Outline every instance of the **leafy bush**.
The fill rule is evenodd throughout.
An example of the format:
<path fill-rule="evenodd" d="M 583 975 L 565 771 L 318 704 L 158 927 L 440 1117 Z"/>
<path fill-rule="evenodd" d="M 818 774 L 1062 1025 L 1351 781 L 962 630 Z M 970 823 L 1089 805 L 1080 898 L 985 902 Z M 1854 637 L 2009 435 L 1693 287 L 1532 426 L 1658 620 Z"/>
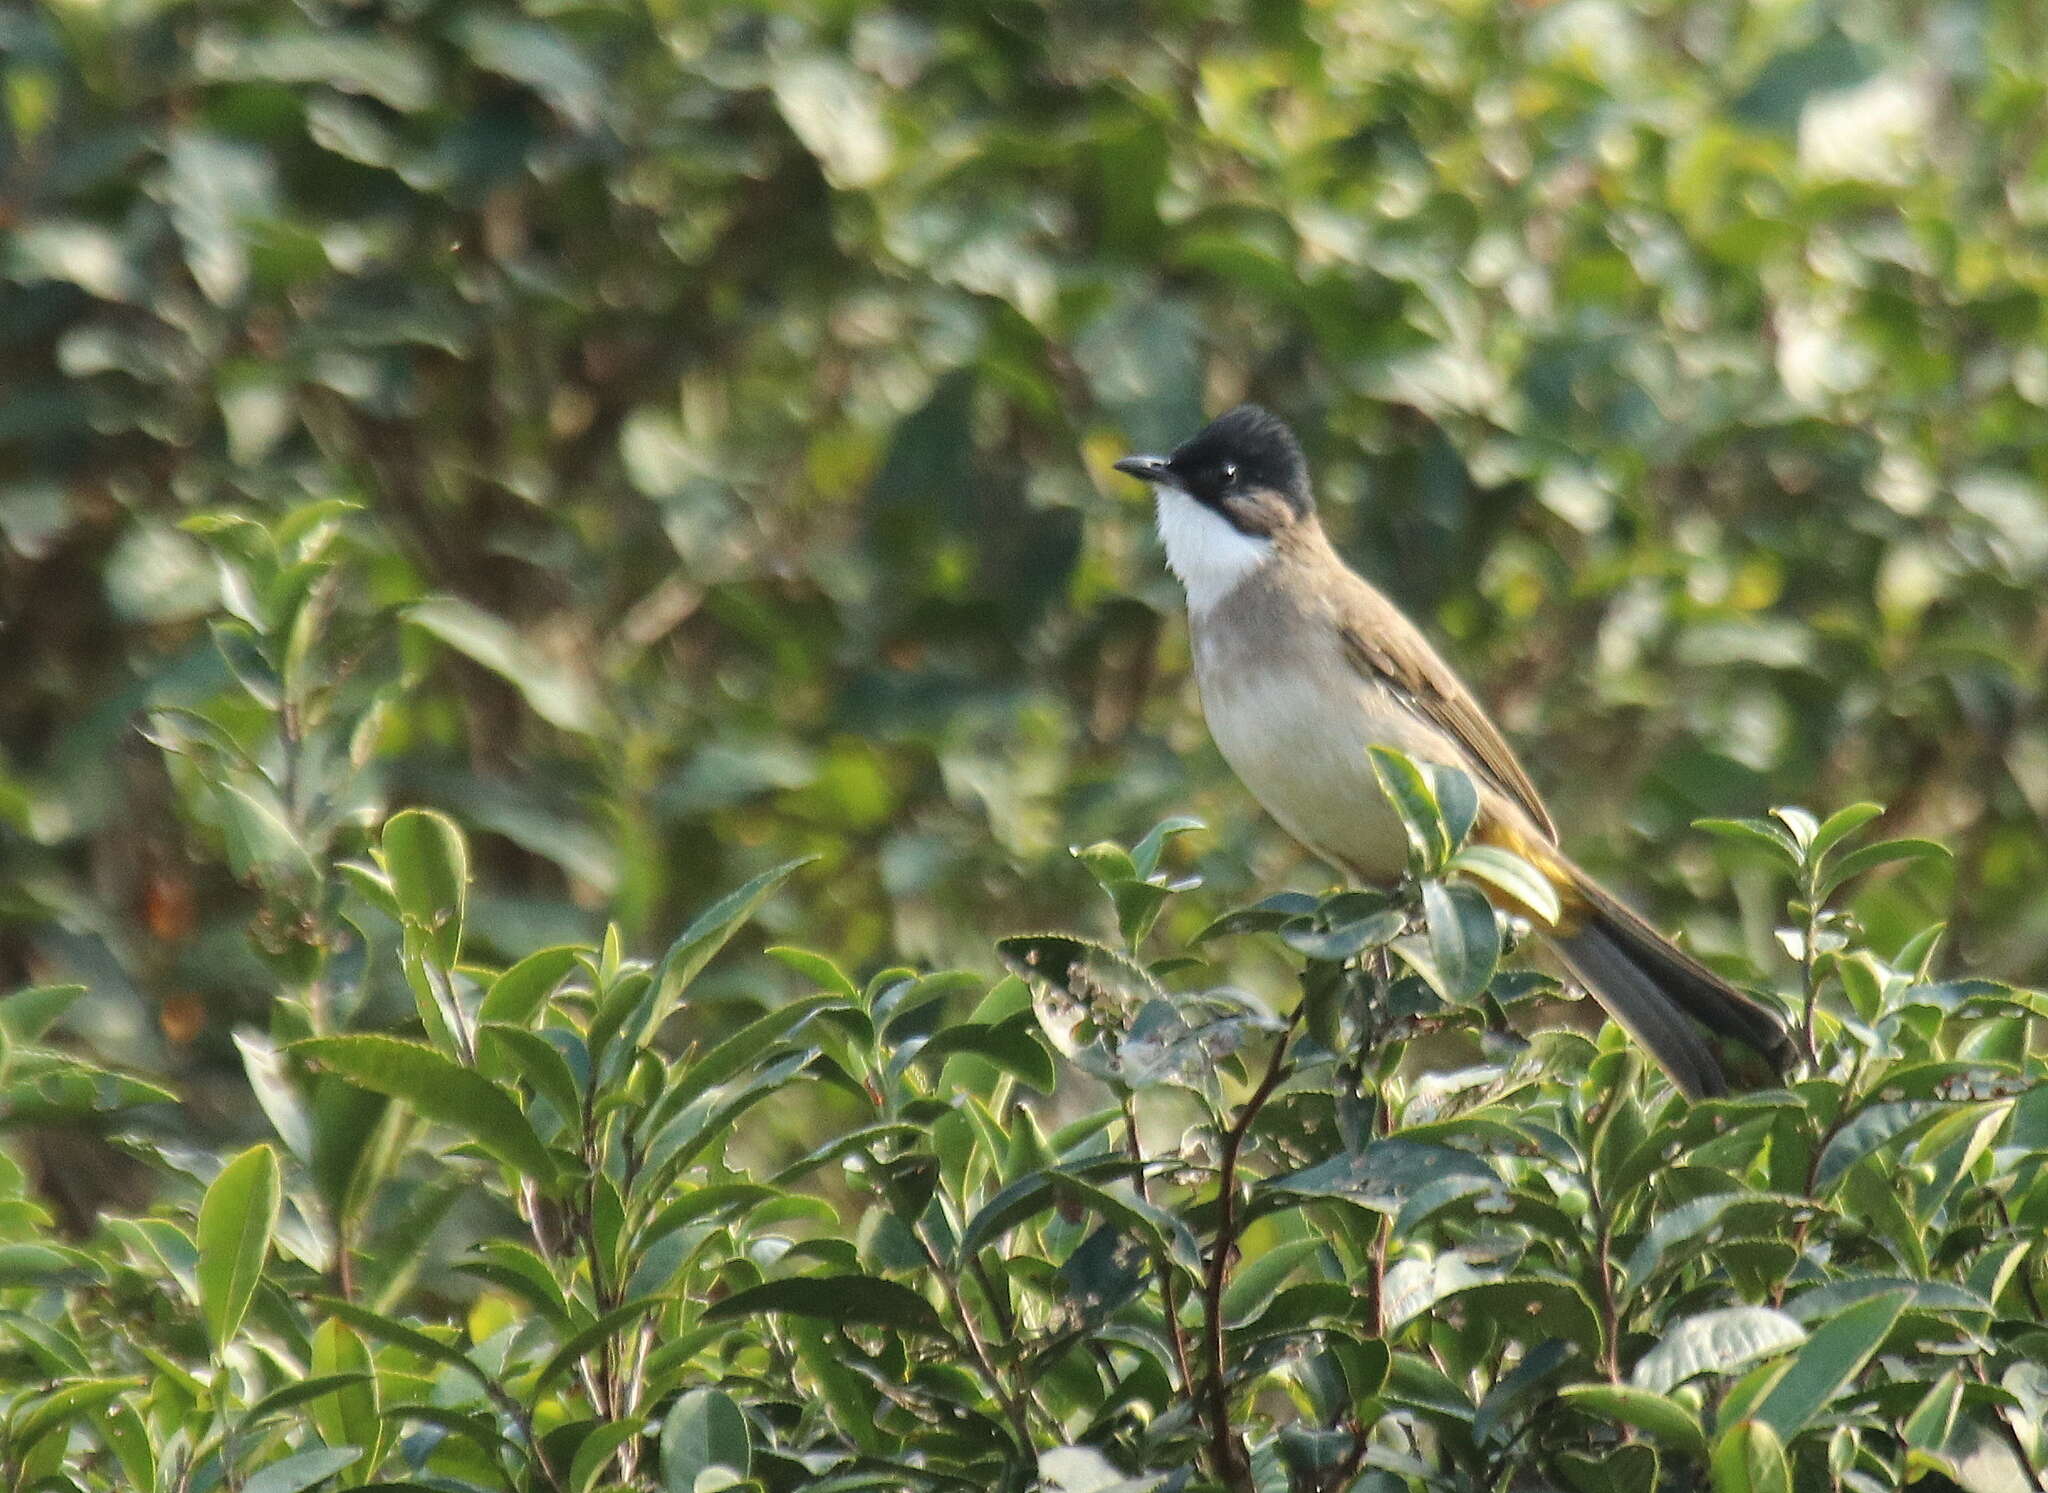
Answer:
<path fill-rule="evenodd" d="M 1276 896 L 1171 940 L 1182 820 L 1079 853 L 1111 904 L 1119 946 L 1051 933 L 1002 940 L 1009 978 L 891 968 L 858 985 L 825 953 L 771 950 L 813 992 L 741 1015 L 699 996 L 702 971 L 802 867 L 781 865 L 709 905 L 655 962 L 628 957 L 619 936 L 486 956 L 473 921 L 471 846 L 450 818 L 408 809 L 360 842 L 354 782 L 385 691 L 374 666 L 311 668 L 332 649 L 368 660 L 340 598 L 341 515 L 321 510 L 271 528 L 219 516 L 200 523 L 240 601 L 215 634 L 240 694 L 158 717 L 152 732 L 266 904 L 252 931 L 276 981 L 266 1027 L 237 1035 L 270 1135 L 229 1158 L 178 1143 L 170 1126 L 130 1130 L 165 1183 L 161 1206 L 60 1244 L 12 1165 L 0 1170 L 0 1473 L 17 1489 L 546 1489 L 1163 1488 L 1884 1490 L 1925 1477 L 1981 1493 L 2039 1487 L 2048 1475 L 2048 1327 L 2041 1310 L 2048 1189 L 2048 1102 L 2037 993 L 1935 975 L 1938 929 L 1881 959 L 1839 902 L 1850 879 L 1931 845 L 1855 841 L 1874 807 L 1715 825 L 1787 882 L 1812 1071 L 1784 1088 L 1689 1105 L 1618 1036 L 1556 1023 L 1554 982 L 1519 967 L 1480 883 L 1515 885 L 1526 867 L 1466 844 L 1473 796 L 1463 777 L 1386 756 L 1415 854 L 1398 891 Z M 143 1118 L 170 1095 L 40 1042 L 77 988 L 38 988 L 0 1002 L 0 1087 L 9 1121 Z M 1272 1003 L 1230 982 L 1262 968 L 1243 948 L 1294 971 Z"/>

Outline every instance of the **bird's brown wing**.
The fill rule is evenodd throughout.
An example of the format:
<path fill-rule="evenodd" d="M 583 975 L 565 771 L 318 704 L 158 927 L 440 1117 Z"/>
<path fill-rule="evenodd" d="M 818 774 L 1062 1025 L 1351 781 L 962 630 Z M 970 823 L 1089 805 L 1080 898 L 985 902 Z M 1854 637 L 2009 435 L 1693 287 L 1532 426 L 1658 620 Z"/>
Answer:
<path fill-rule="evenodd" d="M 1361 581 L 1340 612 L 1339 628 L 1352 663 L 1403 695 L 1420 715 L 1448 734 L 1465 749 L 1469 765 L 1484 781 L 1523 810 L 1542 834 L 1554 843 L 1558 834 L 1538 791 L 1511 748 L 1466 687 L 1421 634 L 1392 603 Z"/>

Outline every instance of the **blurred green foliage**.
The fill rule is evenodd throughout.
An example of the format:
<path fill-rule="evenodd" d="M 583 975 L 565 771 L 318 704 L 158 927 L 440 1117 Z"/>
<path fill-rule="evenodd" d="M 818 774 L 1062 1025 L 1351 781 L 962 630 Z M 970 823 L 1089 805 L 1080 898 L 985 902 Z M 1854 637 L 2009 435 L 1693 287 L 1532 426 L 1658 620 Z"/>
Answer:
<path fill-rule="evenodd" d="M 1174 853 L 1224 895 L 1325 877 L 1249 810 L 1197 724 L 1172 588 L 1109 458 L 1171 441 L 1224 400 L 1254 394 L 1303 428 L 1341 545 L 1441 636 L 1530 756 L 1582 858 L 1722 952 L 1768 953 L 1773 905 L 1761 873 L 1725 877 L 1687 822 L 1787 801 L 1887 800 L 1888 825 L 1955 845 L 1953 958 L 2018 979 L 2048 975 L 2048 721 L 2041 710 L 2048 397 L 2048 22 L 2028 0 L 1941 3 L 1141 6 L 495 3 L 50 3 L 0 14 L 0 978 L 88 979 L 101 1040 L 147 1066 L 217 1067 L 269 991 L 240 938 L 256 908 L 234 814 L 137 736 L 147 711 L 219 708 L 233 663 L 208 635 L 239 611 L 187 519 L 348 503 L 353 570 L 322 602 L 401 662 L 323 660 L 318 689 L 389 688 L 349 799 L 292 809 L 345 843 L 377 809 L 438 804 L 476 831 L 477 929 L 506 950 L 589 935 L 610 915 L 638 948 L 711 889 L 803 852 L 826 867 L 763 914 L 869 970 L 894 957 L 985 960 L 985 932 L 1075 918 L 1084 885 L 1064 851 L 1187 810 L 1220 827 Z M 1863 909 L 1884 948 L 1952 905 L 1947 871 L 1929 869 L 1872 889 Z"/>

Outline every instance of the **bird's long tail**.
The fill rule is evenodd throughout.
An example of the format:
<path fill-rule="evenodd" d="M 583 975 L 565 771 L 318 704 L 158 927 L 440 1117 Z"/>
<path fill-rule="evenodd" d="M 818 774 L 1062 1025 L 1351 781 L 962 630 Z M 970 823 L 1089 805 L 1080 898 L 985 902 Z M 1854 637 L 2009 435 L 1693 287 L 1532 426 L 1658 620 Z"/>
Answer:
<path fill-rule="evenodd" d="M 1680 949 L 1576 866 L 1554 863 L 1569 876 L 1570 892 L 1580 914 L 1568 931 L 1560 930 L 1553 938 L 1561 957 L 1603 1008 L 1651 1054 L 1692 1099 L 1728 1093 L 1728 1077 L 1715 1050 L 1693 1023 L 1752 1048 L 1782 1077 L 1798 1063 L 1797 1050 L 1780 1018 Z"/>

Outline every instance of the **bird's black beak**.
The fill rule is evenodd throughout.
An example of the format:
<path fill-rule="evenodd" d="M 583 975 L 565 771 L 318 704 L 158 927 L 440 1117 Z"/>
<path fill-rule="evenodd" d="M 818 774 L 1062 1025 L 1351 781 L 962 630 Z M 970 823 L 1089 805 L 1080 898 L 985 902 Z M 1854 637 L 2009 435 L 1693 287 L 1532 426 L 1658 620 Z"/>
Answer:
<path fill-rule="evenodd" d="M 1139 455 L 1133 455 L 1114 462 L 1114 469 L 1145 481 L 1154 483 L 1166 480 L 1170 474 L 1167 459 L 1158 457 Z"/>

